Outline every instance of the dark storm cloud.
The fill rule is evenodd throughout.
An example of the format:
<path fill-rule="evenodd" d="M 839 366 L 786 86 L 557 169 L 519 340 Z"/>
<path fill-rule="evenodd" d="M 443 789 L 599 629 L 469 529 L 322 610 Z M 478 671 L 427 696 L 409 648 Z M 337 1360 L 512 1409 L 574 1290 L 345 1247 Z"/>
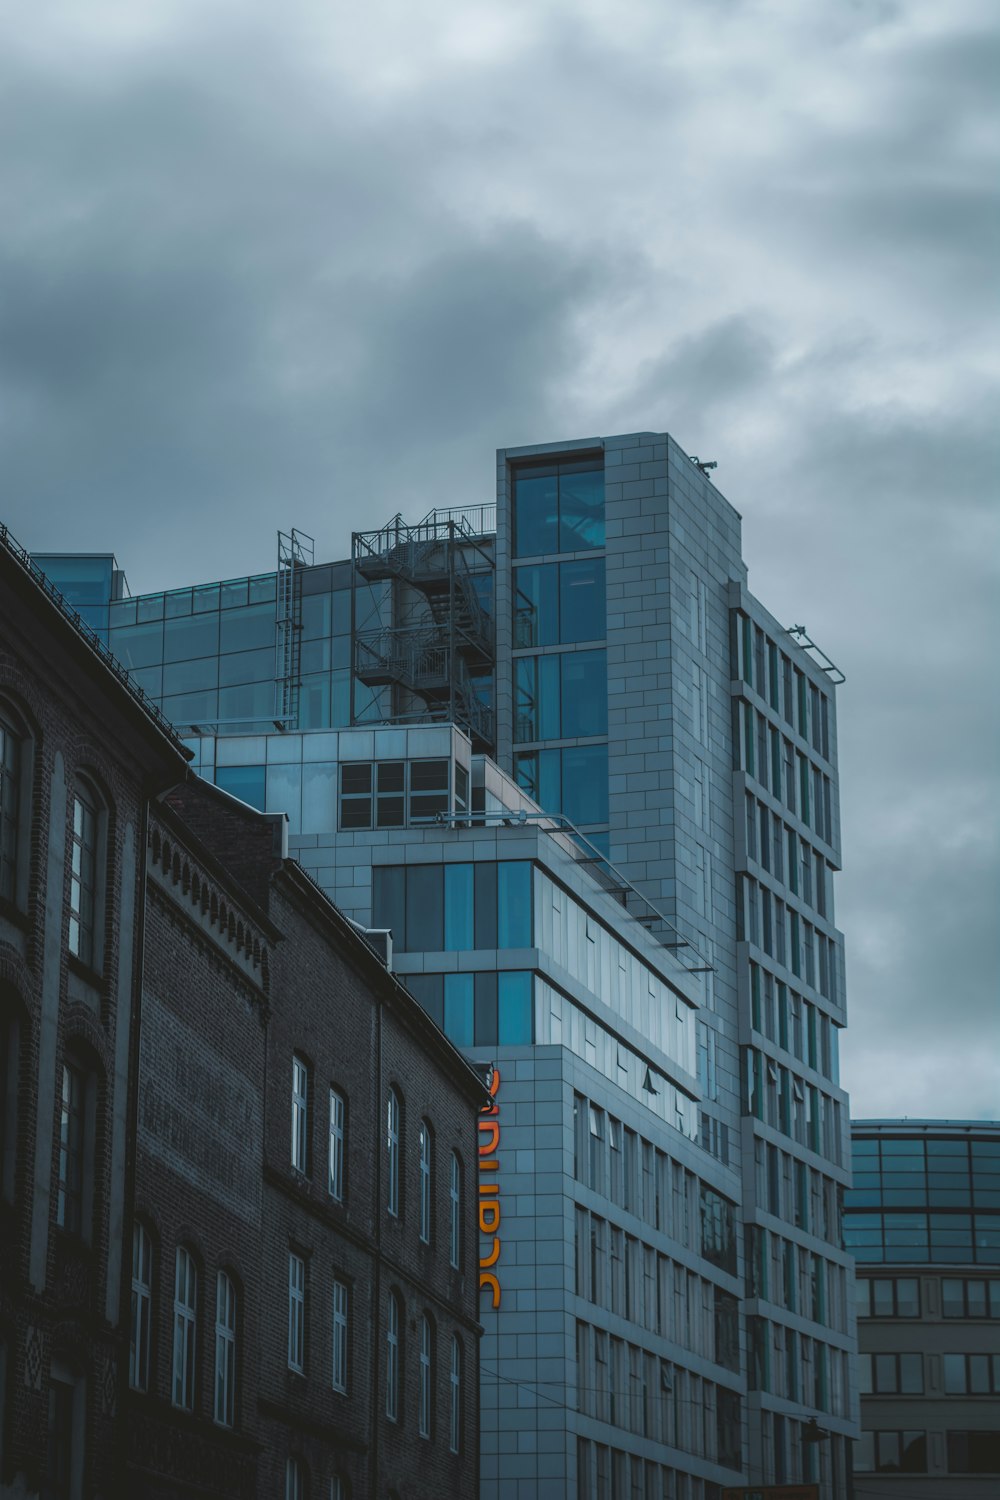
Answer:
<path fill-rule="evenodd" d="M 351 525 L 491 496 L 494 447 L 597 432 L 666 426 L 687 449 L 719 460 L 718 484 L 742 513 L 751 587 L 782 621 L 803 621 L 849 675 L 840 697 L 845 856 L 837 914 L 848 935 L 851 1032 L 845 1075 L 861 1113 L 1000 1113 L 988 1034 L 996 979 L 991 912 L 997 886 L 996 727 L 990 711 L 996 617 L 996 376 L 988 309 L 996 286 L 996 12 L 980 0 L 833 3 L 562 0 L 376 3 L 349 11 L 296 0 L 284 8 L 155 0 L 128 13 L 95 2 L 9 27 L 0 73 L 0 407 L 5 521 L 33 549 L 115 547 L 136 590 L 268 568 L 277 525 L 313 531 L 323 556 L 346 553 Z"/>

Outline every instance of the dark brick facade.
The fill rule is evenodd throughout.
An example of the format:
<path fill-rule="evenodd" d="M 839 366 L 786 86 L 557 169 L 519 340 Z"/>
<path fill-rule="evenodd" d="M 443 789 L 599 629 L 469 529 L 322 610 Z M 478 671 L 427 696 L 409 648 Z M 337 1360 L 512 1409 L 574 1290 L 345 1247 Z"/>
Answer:
<path fill-rule="evenodd" d="M 3 1190 L 0 1199 L 0 1370 L 3 1424 L 0 1440 L 0 1494 L 105 1495 L 119 1490 L 121 1449 L 117 1436 L 127 1372 L 126 1301 L 128 1266 L 122 1255 L 129 1164 L 128 1083 L 135 1041 L 134 1006 L 141 955 L 142 855 L 146 798 L 186 774 L 184 749 L 139 703 L 48 598 L 7 538 L 0 534 L 0 725 L 4 739 L 0 836 L 5 866 L 0 907 L 0 1120 L 3 1130 Z M 95 815 L 92 851 L 83 862 L 94 895 L 93 953 L 86 963 L 69 952 L 72 907 L 85 908 L 72 883 L 74 804 L 81 790 Z M 63 1092 L 68 1077 L 68 1108 L 63 1136 Z"/>
<path fill-rule="evenodd" d="M 259 814 L 188 776 L 184 749 L 49 598 L 5 536 L 0 538 L 0 799 L 0 928 L 0 1144 L 0 1496 L 254 1497 L 476 1497 L 479 1411 L 476 1114 L 485 1097 L 482 1083 L 347 921 L 284 852 L 284 819 Z M 74 874 L 74 800 L 81 787 L 95 819 L 77 838 L 76 858 L 94 890 L 93 958 L 73 957 L 70 923 L 87 905 Z M 331 1089 L 343 1100 L 343 1178 L 338 1198 L 329 1180 Z M 398 1098 L 398 1212 L 388 1212 L 388 1090 Z M 451 1154 L 462 1161 L 460 1266 L 451 1267 Z M 290 1350 L 290 1256 L 303 1275 L 302 1349 Z M 397 1393 L 389 1399 L 387 1318 L 391 1297 L 399 1312 Z M 296 1163 L 292 1143 L 293 1058 L 306 1085 Z M 421 1214 L 420 1125 L 427 1131 L 429 1213 Z M 459 1424 L 453 1418 L 452 1348 L 460 1349 Z"/>

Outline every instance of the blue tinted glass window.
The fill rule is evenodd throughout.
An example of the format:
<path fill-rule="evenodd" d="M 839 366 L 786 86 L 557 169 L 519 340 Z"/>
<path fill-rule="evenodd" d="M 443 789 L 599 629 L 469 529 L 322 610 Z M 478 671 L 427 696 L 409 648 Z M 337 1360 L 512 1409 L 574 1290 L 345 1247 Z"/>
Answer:
<path fill-rule="evenodd" d="M 218 667 L 218 660 L 215 656 L 177 663 L 167 663 L 162 670 L 162 692 L 169 695 L 195 691 L 217 687 Z"/>
<path fill-rule="evenodd" d="M 607 745 L 571 747 L 562 751 L 563 765 L 563 784 L 562 811 L 577 825 L 605 822 L 608 817 Z"/>
<path fill-rule="evenodd" d="M 443 892 L 442 870 L 440 866 L 413 865 L 407 868 L 407 928 L 410 950 L 442 951 L 444 947 Z"/>
<path fill-rule="evenodd" d="M 559 658 L 562 668 L 562 736 L 566 738 L 607 734 L 607 679 L 605 650 L 568 653 Z"/>
<path fill-rule="evenodd" d="M 514 504 L 515 556 L 534 556 L 559 551 L 559 496 L 557 471 L 553 466 L 548 468 L 524 469 L 513 473 Z"/>
<path fill-rule="evenodd" d="M 219 615 L 205 614 L 167 620 L 164 625 L 163 657 L 165 661 L 179 661 L 192 658 L 216 655 L 218 651 L 219 629 Z"/>
<path fill-rule="evenodd" d="M 498 976 L 498 1041 L 500 1045 L 530 1045 L 533 1039 L 532 1007 L 533 975 L 528 972 L 501 972 Z"/>
<path fill-rule="evenodd" d="M 327 728 L 331 724 L 331 679 L 328 672 L 308 674 L 302 678 L 299 689 L 298 718 L 298 728 L 303 729 Z"/>
<path fill-rule="evenodd" d="M 275 641 L 275 605 L 260 604 L 239 609 L 222 610 L 220 644 L 222 652 L 241 651 L 273 646 Z"/>
<path fill-rule="evenodd" d="M 498 901 L 498 947 L 530 947 L 532 938 L 531 901 L 531 864 L 525 861 L 499 862 L 497 869 Z"/>
<path fill-rule="evenodd" d="M 497 997 L 497 973 L 490 971 L 475 974 L 475 1042 L 476 1046 L 496 1044 L 498 1040 Z"/>
<path fill-rule="evenodd" d="M 242 684 L 220 689 L 218 714 L 220 719 L 249 722 L 272 719 L 275 711 L 275 691 L 273 682 Z"/>
<path fill-rule="evenodd" d="M 458 1046 L 472 1046 L 474 1041 L 474 976 L 470 974 L 449 974 L 444 976 L 444 1029 L 449 1038 Z"/>
<path fill-rule="evenodd" d="M 497 949 L 497 870 L 496 863 L 484 863 L 476 864 L 474 872 L 475 904 L 474 920 L 475 924 L 474 945 L 477 949 Z"/>
<path fill-rule="evenodd" d="M 164 597 L 164 614 L 167 619 L 190 615 L 192 611 L 192 589 L 183 589 L 166 593 Z"/>
<path fill-rule="evenodd" d="M 237 798 L 260 811 L 265 811 L 265 766 L 221 766 L 216 768 L 215 784 Z"/>
<path fill-rule="evenodd" d="M 471 864 L 448 864 L 444 868 L 444 948 L 448 951 L 471 950 L 474 945 L 473 894 L 474 870 Z"/>
<path fill-rule="evenodd" d="M 158 698 L 162 692 L 162 670 L 159 666 L 142 669 L 130 670 L 129 675 L 134 685 L 152 698 Z"/>
<path fill-rule="evenodd" d="M 161 707 L 164 714 L 174 725 L 189 725 L 205 720 L 212 722 L 218 717 L 218 694 L 213 691 L 207 691 L 166 697 L 161 700 Z"/>
<path fill-rule="evenodd" d="M 351 594 L 349 590 L 337 590 L 331 596 L 331 630 L 334 635 L 350 635 L 351 627 Z"/>
<path fill-rule="evenodd" d="M 557 564 L 521 566 L 514 573 L 514 647 L 555 644 L 559 639 L 559 569 Z"/>
<path fill-rule="evenodd" d="M 605 589 L 605 565 L 603 557 L 560 564 L 559 586 L 559 640 L 564 643 L 603 639 L 606 632 Z"/>
<path fill-rule="evenodd" d="M 119 661 L 128 668 L 158 665 L 163 661 L 163 623 L 158 621 L 114 630 L 110 633 L 110 648 Z"/>
<path fill-rule="evenodd" d="M 330 594 L 319 593 L 305 596 L 301 601 L 301 633 L 303 641 L 330 636 L 332 621 L 332 603 Z"/>
<path fill-rule="evenodd" d="M 515 663 L 516 679 L 515 738 L 517 742 L 560 737 L 560 658 L 556 656 L 519 658 Z"/>
<path fill-rule="evenodd" d="M 444 1029 L 444 1009 L 443 976 L 439 974 L 419 975 L 414 974 L 404 976 L 405 986 L 438 1026 Z"/>
<path fill-rule="evenodd" d="M 373 924 L 376 928 L 391 929 L 394 947 L 402 952 L 407 951 L 405 883 L 406 868 L 400 866 L 388 867 L 375 866 L 373 870 Z"/>
<path fill-rule="evenodd" d="M 975 1218 L 975 1260 L 982 1264 L 1000 1264 L 1000 1214 L 996 1215 L 977 1214 Z"/>
<path fill-rule="evenodd" d="M 137 620 L 141 623 L 147 621 L 162 620 L 164 600 L 162 594 L 153 594 L 151 595 L 141 596 L 136 600 Z"/>
<path fill-rule="evenodd" d="M 224 655 L 219 658 L 219 684 L 224 687 L 235 684 L 258 681 L 273 681 L 275 669 L 275 653 L 273 647 L 257 650 Z"/>
<path fill-rule="evenodd" d="M 604 506 L 604 476 L 603 469 L 565 464 L 560 466 L 559 491 L 559 552 L 601 549 L 605 541 Z"/>

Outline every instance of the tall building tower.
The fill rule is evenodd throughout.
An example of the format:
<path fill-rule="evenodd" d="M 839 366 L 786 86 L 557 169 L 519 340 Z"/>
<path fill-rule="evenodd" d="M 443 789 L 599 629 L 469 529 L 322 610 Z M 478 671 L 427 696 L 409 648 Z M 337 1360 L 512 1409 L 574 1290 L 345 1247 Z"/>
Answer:
<path fill-rule="evenodd" d="M 485 1497 L 653 1495 L 678 1500 L 716 1500 L 723 1486 L 817 1481 L 823 1500 L 848 1494 L 854 1405 L 852 1263 L 841 1246 L 841 1202 L 848 1177 L 847 1102 L 837 1077 L 837 1036 L 845 1020 L 842 940 L 834 925 L 833 877 L 840 864 L 834 691 L 842 676 L 799 627 L 784 628 L 748 593 L 737 512 L 667 434 L 643 433 L 499 451 L 496 498 L 354 535 L 351 560 L 315 565 L 306 539 L 285 538 L 275 572 L 109 604 L 110 645 L 187 738 L 201 774 L 254 805 L 288 814 L 290 847 L 337 904 L 363 925 L 392 928 L 396 972 L 472 1059 L 497 1063 L 499 1113 L 484 1129 L 483 1185 L 500 1184 L 483 1219 L 482 1492 Z"/>
<path fill-rule="evenodd" d="M 1000 1487 L 1000 1123 L 922 1120 L 858 1120 L 852 1130 L 854 1184 L 847 1197 L 844 1239 L 857 1260 L 857 1302 L 862 1431 L 854 1454 L 859 1493 L 870 1497 L 900 1495 L 901 1474 L 911 1500 L 988 1500 Z"/>

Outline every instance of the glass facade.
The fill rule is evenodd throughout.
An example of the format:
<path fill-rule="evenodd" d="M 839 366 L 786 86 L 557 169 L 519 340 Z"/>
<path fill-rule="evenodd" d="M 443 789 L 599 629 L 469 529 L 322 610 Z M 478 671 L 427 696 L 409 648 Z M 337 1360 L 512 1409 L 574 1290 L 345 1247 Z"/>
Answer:
<path fill-rule="evenodd" d="M 374 927 L 391 929 L 396 952 L 443 952 L 529 948 L 532 944 L 532 865 L 526 861 L 486 862 L 373 867 L 372 919 Z"/>
<path fill-rule="evenodd" d="M 844 1231 L 846 1246 L 859 1262 L 1000 1264 L 1000 1139 L 949 1135 L 855 1134 L 853 1141 L 854 1186 L 847 1192 Z"/>
<path fill-rule="evenodd" d="M 107 644 L 108 638 L 109 609 L 113 600 L 119 598 L 125 587 L 124 575 L 120 570 L 113 555 L 34 554 L 32 559 L 86 624 Z"/>
<path fill-rule="evenodd" d="M 605 541 L 603 462 L 599 457 L 553 464 L 526 465 L 516 470 L 514 488 L 514 514 L 515 556 L 533 557 L 602 549 Z"/>

